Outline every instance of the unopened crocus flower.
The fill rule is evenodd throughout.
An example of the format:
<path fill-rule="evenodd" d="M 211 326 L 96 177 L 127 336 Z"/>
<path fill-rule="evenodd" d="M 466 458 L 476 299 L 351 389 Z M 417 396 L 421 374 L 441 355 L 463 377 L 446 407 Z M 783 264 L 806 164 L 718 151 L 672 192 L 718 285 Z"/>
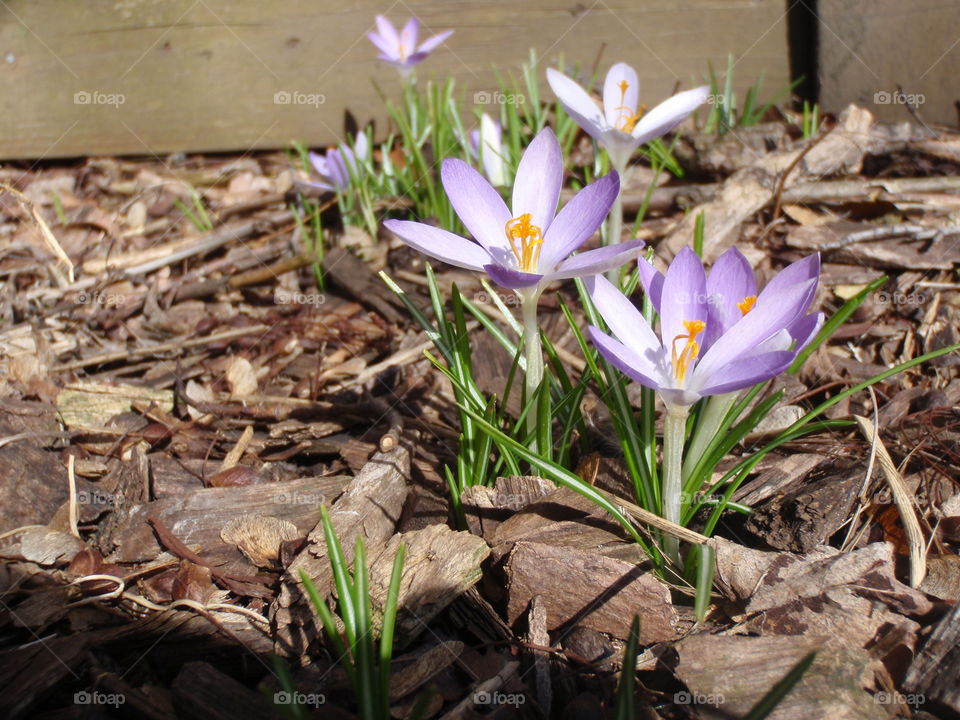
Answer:
<path fill-rule="evenodd" d="M 440 33 L 426 40 L 418 46 L 419 22 L 415 17 L 410 18 L 402 30 L 398 33 L 394 26 L 383 16 L 379 15 L 376 18 L 377 31 L 368 33 L 368 38 L 380 51 L 378 58 L 398 68 L 406 75 L 454 32 L 451 30 Z"/>
<path fill-rule="evenodd" d="M 592 282 L 591 297 L 616 339 L 592 326 L 589 335 L 602 353 L 629 377 L 658 391 L 668 405 L 689 406 L 704 396 L 723 394 L 748 387 L 782 373 L 817 332 L 822 322 L 822 314 L 806 314 L 816 294 L 819 271 L 819 255 L 811 255 L 790 265 L 775 276 L 759 294 L 750 264 L 736 248 L 728 251 L 718 259 L 708 277 L 694 251 L 685 247 L 674 259 L 664 277 L 641 259 L 641 280 L 661 318 L 659 338 L 630 301 L 601 277 Z"/>
<path fill-rule="evenodd" d="M 312 166 L 321 177 L 321 181 L 300 181 L 301 185 L 327 191 L 343 192 L 350 184 L 351 173 L 356 177 L 369 154 L 369 144 L 366 134 L 362 132 L 357 137 L 353 149 L 345 145 L 335 148 L 330 148 L 324 155 L 310 151 L 309 158 Z"/>
<path fill-rule="evenodd" d="M 387 220 L 384 225 L 408 244 L 430 256 L 459 267 L 486 272 L 497 284 L 537 297 L 551 281 L 569 278 L 591 276 L 634 259 L 643 247 L 643 241 L 636 240 L 613 247 L 595 249 L 571 256 L 597 229 L 605 217 L 619 189 L 619 177 L 614 171 L 584 188 L 557 214 L 557 208 L 563 177 L 563 164 L 560 146 L 550 127 L 541 131 L 525 151 L 518 167 L 512 195 L 512 208 L 508 208 L 498 192 L 475 170 L 462 160 L 449 158 L 442 163 L 441 178 L 445 190 L 460 219 L 476 240 L 472 241 L 431 225 L 411 221 Z"/>
<path fill-rule="evenodd" d="M 577 83 L 565 74 L 553 69 L 547 69 L 547 79 L 556 96 L 569 115 L 588 133 L 607 149 L 613 167 L 622 172 L 636 148 L 640 145 L 663 135 L 677 126 L 705 101 L 710 89 L 705 86 L 677 94 L 645 113 L 641 113 L 639 105 L 639 83 L 635 69 L 624 63 L 617 63 L 609 69 L 604 83 L 602 107 Z"/>
<path fill-rule="evenodd" d="M 494 120 L 489 114 L 483 113 L 480 119 L 480 129 L 471 131 L 470 136 L 470 148 L 474 157 L 478 157 L 483 167 L 484 173 L 491 184 L 496 187 L 506 186 L 507 180 L 507 170 L 503 154 L 504 150 L 502 143 L 502 130 L 499 122 Z"/>

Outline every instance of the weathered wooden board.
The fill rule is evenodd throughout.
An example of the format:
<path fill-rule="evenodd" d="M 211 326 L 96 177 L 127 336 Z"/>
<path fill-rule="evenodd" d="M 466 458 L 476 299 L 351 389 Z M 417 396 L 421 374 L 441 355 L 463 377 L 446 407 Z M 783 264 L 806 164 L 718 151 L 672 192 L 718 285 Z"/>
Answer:
<path fill-rule="evenodd" d="M 765 71 L 765 89 L 771 97 L 788 84 L 786 17 L 782 3 L 747 0 L 536 0 L 444 1 L 412 0 L 400 4 L 369 0 L 288 0 L 271 4 L 250 0 L 95 0 L 65 3 L 59 0 L 8 0 L 0 8 L 0 158 L 5 159 L 277 148 L 297 138 L 315 146 L 341 140 L 347 108 L 362 122 L 387 119 L 374 83 L 389 97 L 399 97 L 396 71 L 379 61 L 366 36 L 377 13 L 384 13 L 397 25 L 416 12 L 429 33 L 454 28 L 455 34 L 421 66 L 421 78 L 454 75 L 469 109 L 489 109 L 481 101 L 496 99 L 493 65 L 516 72 L 533 47 L 541 59 L 540 78 L 547 93 L 543 70 L 563 59 L 590 70 L 602 47 L 601 70 L 621 59 L 637 67 L 642 82 L 641 101 L 649 106 L 666 97 L 677 84 L 687 87 L 706 72 L 707 60 L 724 69 L 728 52 L 738 57 L 734 75 L 741 92 Z"/>
<path fill-rule="evenodd" d="M 957 82 L 957 66 L 960 61 L 960 17 L 955 3 L 938 0 L 917 0 L 907 3 L 890 0 L 820 0 L 817 6 L 818 60 L 821 104 L 826 110 L 839 111 L 851 101 L 863 105 L 882 121 L 908 120 L 907 100 L 914 105 L 924 122 L 957 125 L 958 111 L 954 104 L 960 99 L 960 86 Z M 902 96 L 897 93 L 898 85 L 902 87 Z"/>

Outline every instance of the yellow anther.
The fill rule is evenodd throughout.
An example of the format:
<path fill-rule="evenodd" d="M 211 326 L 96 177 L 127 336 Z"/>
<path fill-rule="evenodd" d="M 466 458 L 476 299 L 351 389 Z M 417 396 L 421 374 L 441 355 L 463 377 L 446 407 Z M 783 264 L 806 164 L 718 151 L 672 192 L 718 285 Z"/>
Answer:
<path fill-rule="evenodd" d="M 673 372 L 677 382 L 683 382 L 691 362 L 698 356 L 700 348 L 695 338 L 705 329 L 706 325 L 704 321 L 696 320 L 694 321 L 684 321 L 683 324 L 688 334 L 680 334 L 673 339 L 671 350 Z M 679 355 L 676 349 L 676 343 L 680 340 L 687 340 Z"/>
<path fill-rule="evenodd" d="M 741 302 L 737 303 L 737 307 L 741 310 L 742 315 L 745 315 L 752 310 L 755 305 L 757 298 L 756 296 L 746 296 Z"/>
<path fill-rule="evenodd" d="M 531 223 L 531 213 L 525 213 L 508 221 L 505 226 L 505 233 L 521 270 L 530 273 L 536 272 L 543 240 L 541 227 Z"/>

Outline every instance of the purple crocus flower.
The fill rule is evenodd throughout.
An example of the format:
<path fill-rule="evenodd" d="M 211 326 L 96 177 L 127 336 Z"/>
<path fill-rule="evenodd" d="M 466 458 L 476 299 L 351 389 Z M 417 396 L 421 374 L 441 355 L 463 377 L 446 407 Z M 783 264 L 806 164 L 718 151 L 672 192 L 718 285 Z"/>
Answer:
<path fill-rule="evenodd" d="M 300 185 L 326 191 L 343 192 L 350 184 L 351 173 L 356 176 L 369 154 L 369 144 L 366 134 L 362 132 L 358 134 L 353 150 L 345 145 L 335 148 L 331 148 L 323 155 L 313 152 L 309 152 L 309 159 L 315 170 L 321 177 L 322 181 L 299 181 Z"/>
<path fill-rule="evenodd" d="M 387 220 L 385 226 L 408 244 L 426 254 L 455 266 L 484 271 L 499 285 L 536 298 L 549 281 L 590 276 L 619 266 L 638 256 L 644 242 L 636 240 L 584 252 L 570 257 L 597 229 L 607 214 L 619 190 L 619 179 L 616 172 L 612 172 L 584 188 L 557 214 L 557 208 L 563 177 L 563 165 L 560 145 L 549 126 L 538 134 L 524 153 L 517 170 L 512 196 L 512 210 L 508 208 L 498 192 L 475 170 L 459 159 L 446 158 L 441 169 L 441 179 L 445 190 L 460 219 L 476 240 L 471 241 L 437 227 L 412 221 Z"/>
<path fill-rule="evenodd" d="M 581 86 L 568 76 L 552 68 L 547 70 L 548 82 L 564 108 L 577 124 L 606 148 L 614 168 L 622 170 L 637 147 L 670 131 L 691 114 L 708 97 L 709 88 L 705 86 L 676 94 L 642 115 L 639 106 L 639 83 L 636 71 L 625 63 L 617 63 L 611 67 L 605 79 L 602 109 Z"/>
<path fill-rule="evenodd" d="M 663 276 L 641 259 L 641 281 L 660 317 L 660 338 L 656 335 L 633 304 L 603 277 L 588 281 L 592 299 L 615 338 L 591 326 L 588 331 L 597 348 L 615 366 L 642 385 L 658 390 L 668 405 L 689 406 L 702 397 L 737 391 L 778 375 L 790 365 L 801 349 L 813 339 L 823 322 L 823 313 L 806 314 L 815 296 L 819 272 L 819 255 L 811 255 L 788 266 L 775 276 L 758 295 L 752 269 L 741 253 L 733 248 L 720 256 L 708 277 L 697 255 L 689 248 L 682 249 Z"/>
<path fill-rule="evenodd" d="M 443 32 L 428 39 L 418 46 L 419 24 L 417 18 L 413 17 L 407 22 L 402 31 L 398 33 L 394 26 L 384 17 L 379 14 L 376 18 L 377 32 L 368 33 L 368 38 L 380 51 L 379 58 L 384 61 L 399 68 L 402 72 L 409 72 L 413 67 L 421 62 L 453 33 L 452 30 Z"/>

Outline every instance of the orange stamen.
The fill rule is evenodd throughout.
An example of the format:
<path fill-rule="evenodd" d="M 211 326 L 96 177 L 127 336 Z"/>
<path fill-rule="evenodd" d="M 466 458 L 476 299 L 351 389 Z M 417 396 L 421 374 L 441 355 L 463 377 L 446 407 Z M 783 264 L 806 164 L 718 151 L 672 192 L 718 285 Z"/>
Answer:
<path fill-rule="evenodd" d="M 683 382 L 687 373 L 690 364 L 699 354 L 700 347 L 695 338 L 705 329 L 706 325 L 704 321 L 683 321 L 688 334 L 680 334 L 673 339 L 671 350 L 672 363 L 675 379 L 679 382 Z M 676 345 L 677 341 L 686 339 L 686 342 L 681 352 L 677 354 Z"/>
<path fill-rule="evenodd" d="M 621 104 L 614 109 L 619 112 L 619 118 L 615 126 L 618 129 L 624 132 L 630 133 L 643 114 L 645 107 L 641 106 L 639 110 L 635 112 L 625 104 L 625 96 L 630 84 L 625 80 L 621 80 L 618 85 L 621 92 Z"/>
<path fill-rule="evenodd" d="M 505 233 L 521 270 L 529 273 L 536 272 L 543 240 L 541 228 L 531 223 L 531 213 L 525 213 L 508 221 L 505 226 Z"/>
<path fill-rule="evenodd" d="M 745 315 L 752 310 L 755 305 L 757 298 L 756 296 L 746 296 L 742 302 L 737 303 L 737 307 L 741 310 L 742 315 Z"/>

